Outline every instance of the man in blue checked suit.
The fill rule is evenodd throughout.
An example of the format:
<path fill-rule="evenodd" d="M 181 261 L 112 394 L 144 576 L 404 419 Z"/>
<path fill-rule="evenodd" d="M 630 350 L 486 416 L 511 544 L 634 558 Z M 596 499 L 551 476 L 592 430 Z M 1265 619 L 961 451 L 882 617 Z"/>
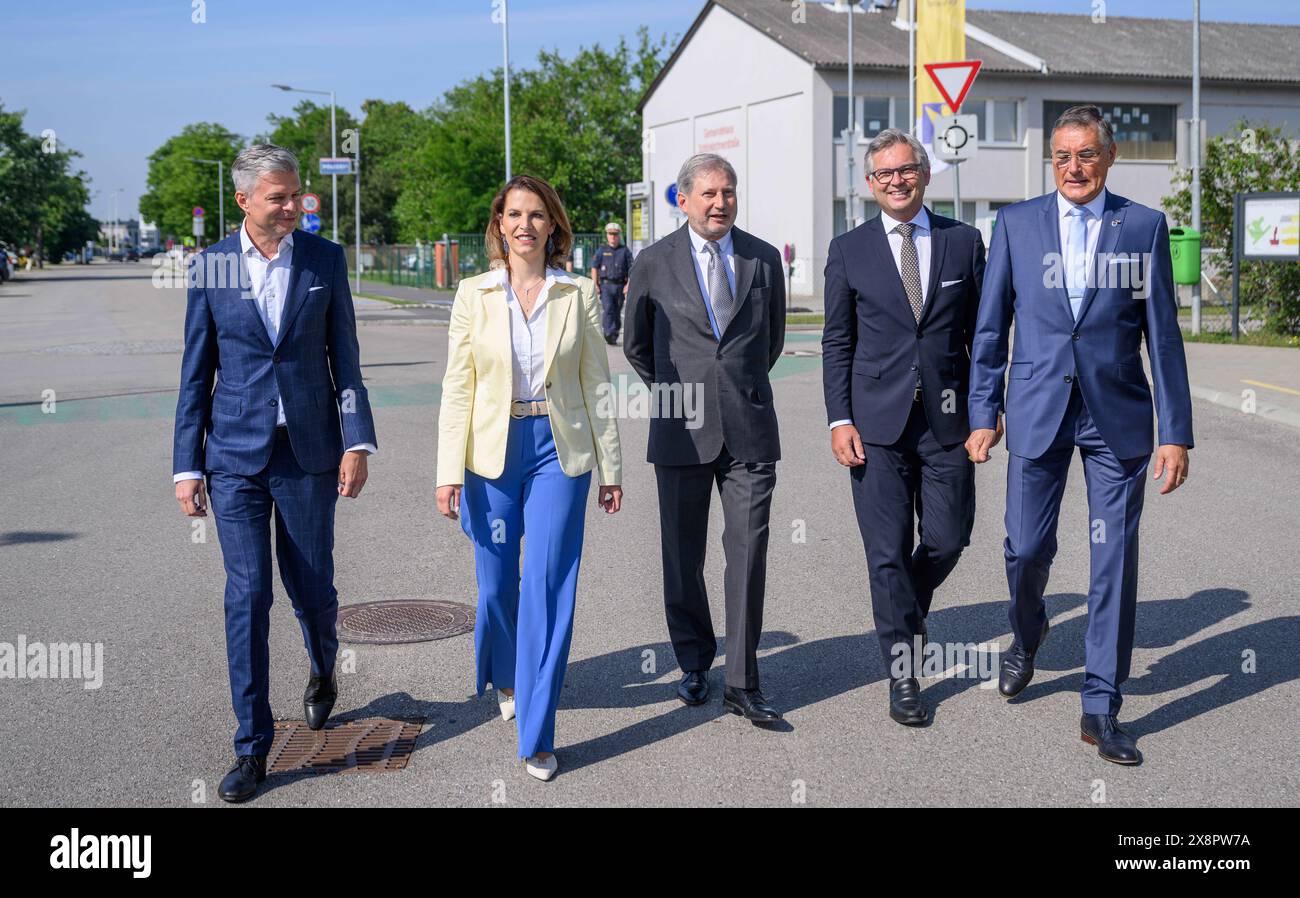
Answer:
<path fill-rule="evenodd" d="M 1089 503 L 1091 562 L 1081 734 L 1108 761 L 1131 765 L 1142 762 L 1133 738 L 1119 727 L 1120 687 L 1129 674 L 1137 598 L 1138 533 L 1150 456 L 1155 448 L 1154 478 L 1166 477 L 1160 493 L 1170 493 L 1185 481 L 1193 439 L 1190 392 L 1173 282 L 1167 228 L 1163 214 L 1106 191 L 1106 175 L 1117 154 L 1112 132 L 1097 106 L 1074 106 L 1061 115 L 1050 134 L 1056 192 L 1001 209 L 990 248 L 972 351 L 968 451 L 976 463 L 984 463 L 997 440 L 1011 321 L 1015 319 L 1015 343 L 1005 401 L 1008 466 L 1005 551 L 1013 645 L 1003 659 L 998 688 L 1009 699 L 1024 689 L 1034 674 L 1034 658 L 1048 630 L 1043 598 L 1054 553 L 1060 504 L 1074 448 L 1081 450 Z M 1159 448 L 1153 442 L 1152 397 L 1139 351 L 1144 337 L 1152 368 Z"/>
<path fill-rule="evenodd" d="M 357 497 L 367 479 L 367 456 L 378 448 L 362 372 L 345 256 L 340 246 L 296 229 L 301 193 L 297 160 L 289 151 L 270 145 L 253 145 L 240 152 L 231 168 L 236 200 L 246 216 L 239 232 L 213 245 L 196 260 L 189 282 L 181 379 L 175 423 L 173 465 L 177 499 L 187 516 L 206 517 L 205 477 L 224 557 L 226 641 L 232 701 L 239 727 L 234 740 L 237 763 L 218 788 L 222 800 L 247 801 L 265 778 L 265 761 L 274 733 L 269 699 L 269 612 L 272 601 L 271 526 L 282 581 L 301 627 L 311 667 L 303 711 L 311 729 L 323 728 L 338 693 L 335 675 L 337 594 L 333 585 L 334 512 L 338 496 Z"/>

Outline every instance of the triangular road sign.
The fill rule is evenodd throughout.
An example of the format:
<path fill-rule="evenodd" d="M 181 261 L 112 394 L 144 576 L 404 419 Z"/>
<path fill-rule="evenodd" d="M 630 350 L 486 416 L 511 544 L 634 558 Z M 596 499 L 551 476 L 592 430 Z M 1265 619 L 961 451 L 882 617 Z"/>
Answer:
<path fill-rule="evenodd" d="M 925 68 L 940 93 L 946 101 L 954 114 L 958 113 L 963 102 L 981 66 L 981 60 L 968 60 L 964 61 L 926 64 Z"/>

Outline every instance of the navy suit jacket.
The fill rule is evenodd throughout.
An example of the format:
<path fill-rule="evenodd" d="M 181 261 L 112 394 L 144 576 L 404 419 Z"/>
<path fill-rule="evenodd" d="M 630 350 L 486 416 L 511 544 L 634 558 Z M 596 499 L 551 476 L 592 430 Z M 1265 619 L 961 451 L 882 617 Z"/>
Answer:
<path fill-rule="evenodd" d="M 252 476 L 267 467 L 273 447 L 278 414 L 277 393 L 283 401 L 291 447 L 300 466 L 310 473 L 322 473 L 340 465 L 344 445 L 377 444 L 368 398 L 361 374 L 354 312 L 343 248 L 299 229 L 294 234 L 288 290 L 277 341 L 273 346 L 247 287 L 249 282 L 237 232 L 202 252 L 189 282 L 180 387 L 174 430 L 173 473 L 197 470 Z"/>
<path fill-rule="evenodd" d="M 978 229 L 928 211 L 931 229 L 929 289 L 919 324 L 915 318 L 879 215 L 831 241 L 825 272 L 825 313 L 822 343 L 824 393 L 829 423 L 850 418 L 865 442 L 889 446 L 901 437 L 911 411 L 919 369 L 923 403 L 932 434 L 944 446 L 964 442 L 969 436 L 966 405 L 970 352 L 985 265 L 984 246 Z"/>
<path fill-rule="evenodd" d="M 1084 292 L 1078 320 L 1074 321 L 1062 273 L 1057 198 L 1054 192 L 1000 209 L 991 244 L 971 362 L 970 421 L 972 428 L 993 428 L 1004 406 L 1003 387 L 1011 322 L 1015 318 L 1015 345 L 1005 402 L 1007 451 L 1030 459 L 1045 453 L 1058 432 L 1075 380 L 1105 445 L 1121 460 L 1153 452 L 1152 397 L 1139 352 L 1144 337 L 1153 375 L 1160 444 L 1193 445 L 1191 403 L 1185 356 L 1178 320 L 1167 227 L 1163 213 L 1111 193 L 1107 193 L 1094 260 L 1105 275 Z"/>

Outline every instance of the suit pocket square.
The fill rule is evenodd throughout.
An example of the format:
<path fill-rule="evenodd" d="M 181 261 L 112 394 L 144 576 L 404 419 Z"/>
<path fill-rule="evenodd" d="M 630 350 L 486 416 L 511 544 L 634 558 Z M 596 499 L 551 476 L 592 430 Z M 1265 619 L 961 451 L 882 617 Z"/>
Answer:
<path fill-rule="evenodd" d="M 325 289 L 326 285 L 320 285 L 314 286 L 309 288 L 309 292 Z"/>
<path fill-rule="evenodd" d="M 941 281 L 941 289 L 957 284 L 961 283 L 965 278 L 959 278 L 959 279 L 947 281 Z"/>

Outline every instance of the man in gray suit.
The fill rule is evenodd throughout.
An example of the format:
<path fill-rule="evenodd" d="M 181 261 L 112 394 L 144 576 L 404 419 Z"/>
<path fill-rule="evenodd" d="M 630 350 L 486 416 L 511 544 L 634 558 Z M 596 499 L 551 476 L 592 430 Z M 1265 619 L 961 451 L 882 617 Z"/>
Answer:
<path fill-rule="evenodd" d="M 733 226 L 737 210 L 735 170 L 721 155 L 701 154 L 686 160 L 677 177 L 678 201 L 688 224 L 641 252 L 630 271 L 623 352 L 655 395 L 691 394 L 698 397 L 697 416 L 655 414 L 650 423 L 648 461 L 655 465 L 659 499 L 665 600 L 669 633 L 684 676 L 677 694 L 688 705 L 704 704 L 709 694 L 707 675 L 717 648 L 703 574 L 711 493 L 716 481 L 724 513 L 726 629 L 725 708 L 759 724 L 781 719 L 760 693 L 756 649 L 761 634 L 770 510 L 780 446 L 769 372 L 783 352 L 786 292 L 777 248 Z"/>

